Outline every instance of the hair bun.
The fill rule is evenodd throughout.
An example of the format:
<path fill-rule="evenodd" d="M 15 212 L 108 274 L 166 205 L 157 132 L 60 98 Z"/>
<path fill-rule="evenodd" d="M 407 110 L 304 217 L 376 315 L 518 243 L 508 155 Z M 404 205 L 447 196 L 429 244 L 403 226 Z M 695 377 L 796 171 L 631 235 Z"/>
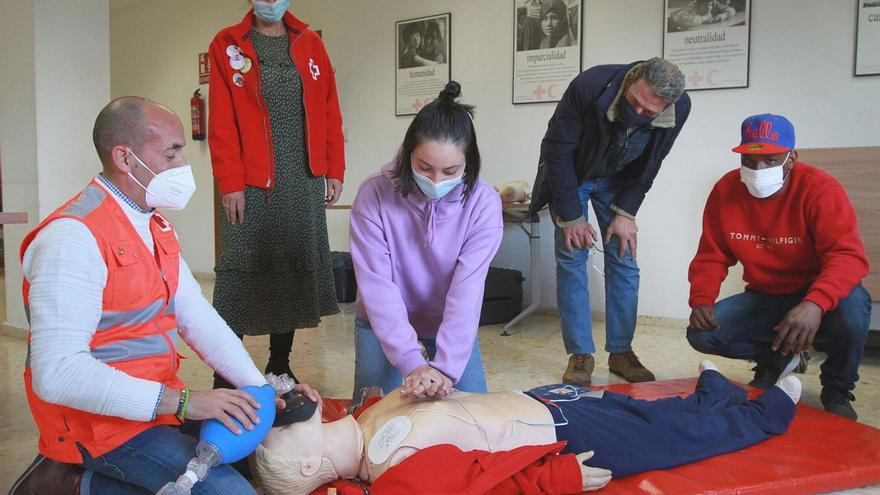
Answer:
<path fill-rule="evenodd" d="M 451 101 L 458 97 L 461 93 L 461 87 L 459 83 L 455 81 L 450 81 L 439 94 L 440 98 L 449 98 Z"/>

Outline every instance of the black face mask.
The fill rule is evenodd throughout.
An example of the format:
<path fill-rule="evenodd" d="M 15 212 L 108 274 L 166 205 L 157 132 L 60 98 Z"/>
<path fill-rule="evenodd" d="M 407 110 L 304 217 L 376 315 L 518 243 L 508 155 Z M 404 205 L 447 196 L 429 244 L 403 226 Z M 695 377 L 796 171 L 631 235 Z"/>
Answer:
<path fill-rule="evenodd" d="M 625 97 L 621 96 L 618 105 L 618 112 L 617 121 L 623 125 L 627 129 L 640 127 L 648 123 L 654 119 L 643 114 L 638 114 Z"/>

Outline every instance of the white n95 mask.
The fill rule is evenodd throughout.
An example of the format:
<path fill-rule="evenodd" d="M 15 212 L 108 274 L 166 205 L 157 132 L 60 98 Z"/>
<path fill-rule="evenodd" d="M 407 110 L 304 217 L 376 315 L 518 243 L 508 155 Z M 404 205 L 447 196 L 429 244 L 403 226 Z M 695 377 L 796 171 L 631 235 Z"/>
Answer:
<path fill-rule="evenodd" d="M 173 210 L 181 210 L 185 207 L 195 191 L 196 187 L 190 164 L 179 167 L 174 167 L 156 174 L 136 155 L 132 151 L 128 150 L 137 161 L 155 177 L 149 183 L 146 187 L 129 172 L 129 176 L 141 187 L 146 191 L 146 204 L 153 208 L 165 208 Z"/>

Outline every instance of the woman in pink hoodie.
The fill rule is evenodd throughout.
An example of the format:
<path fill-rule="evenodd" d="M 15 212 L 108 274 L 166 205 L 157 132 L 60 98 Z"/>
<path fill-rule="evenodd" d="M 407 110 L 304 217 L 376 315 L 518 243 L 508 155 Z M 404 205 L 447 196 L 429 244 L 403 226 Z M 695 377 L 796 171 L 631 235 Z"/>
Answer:
<path fill-rule="evenodd" d="M 458 82 L 449 82 L 436 100 L 422 108 L 409 126 L 396 159 L 362 182 L 352 207 L 350 227 L 350 245 L 358 287 L 355 333 L 356 339 L 355 398 L 364 387 L 380 386 L 386 394 L 403 383 L 402 395 L 443 398 L 451 387 L 469 392 L 485 392 L 486 386 L 477 336 L 485 280 L 490 263 L 501 242 L 503 227 L 500 198 L 492 187 L 479 179 L 480 159 L 472 117 L 473 107 L 455 101 L 461 91 Z"/>

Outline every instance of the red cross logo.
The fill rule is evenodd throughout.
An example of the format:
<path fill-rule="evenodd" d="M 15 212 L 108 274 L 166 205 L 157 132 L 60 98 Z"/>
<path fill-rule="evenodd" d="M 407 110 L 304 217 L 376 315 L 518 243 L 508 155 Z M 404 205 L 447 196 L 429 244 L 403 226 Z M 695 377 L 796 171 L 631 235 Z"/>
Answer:
<path fill-rule="evenodd" d="M 690 75 L 688 78 L 691 86 L 694 87 L 700 86 L 704 78 L 701 73 L 695 70 Z"/>
<path fill-rule="evenodd" d="M 533 91 L 533 95 L 538 99 L 543 99 L 545 94 L 548 92 L 543 88 L 543 86 L 539 84 Z"/>
<path fill-rule="evenodd" d="M 317 80 L 317 78 L 320 74 L 320 70 L 318 65 L 314 62 L 314 60 L 310 58 L 309 61 L 309 69 L 313 80 Z"/>
<path fill-rule="evenodd" d="M 414 108 L 417 112 L 424 104 L 424 102 L 420 101 L 421 100 L 417 99 L 415 100 L 414 100 L 411 106 L 412 106 L 413 110 Z"/>

